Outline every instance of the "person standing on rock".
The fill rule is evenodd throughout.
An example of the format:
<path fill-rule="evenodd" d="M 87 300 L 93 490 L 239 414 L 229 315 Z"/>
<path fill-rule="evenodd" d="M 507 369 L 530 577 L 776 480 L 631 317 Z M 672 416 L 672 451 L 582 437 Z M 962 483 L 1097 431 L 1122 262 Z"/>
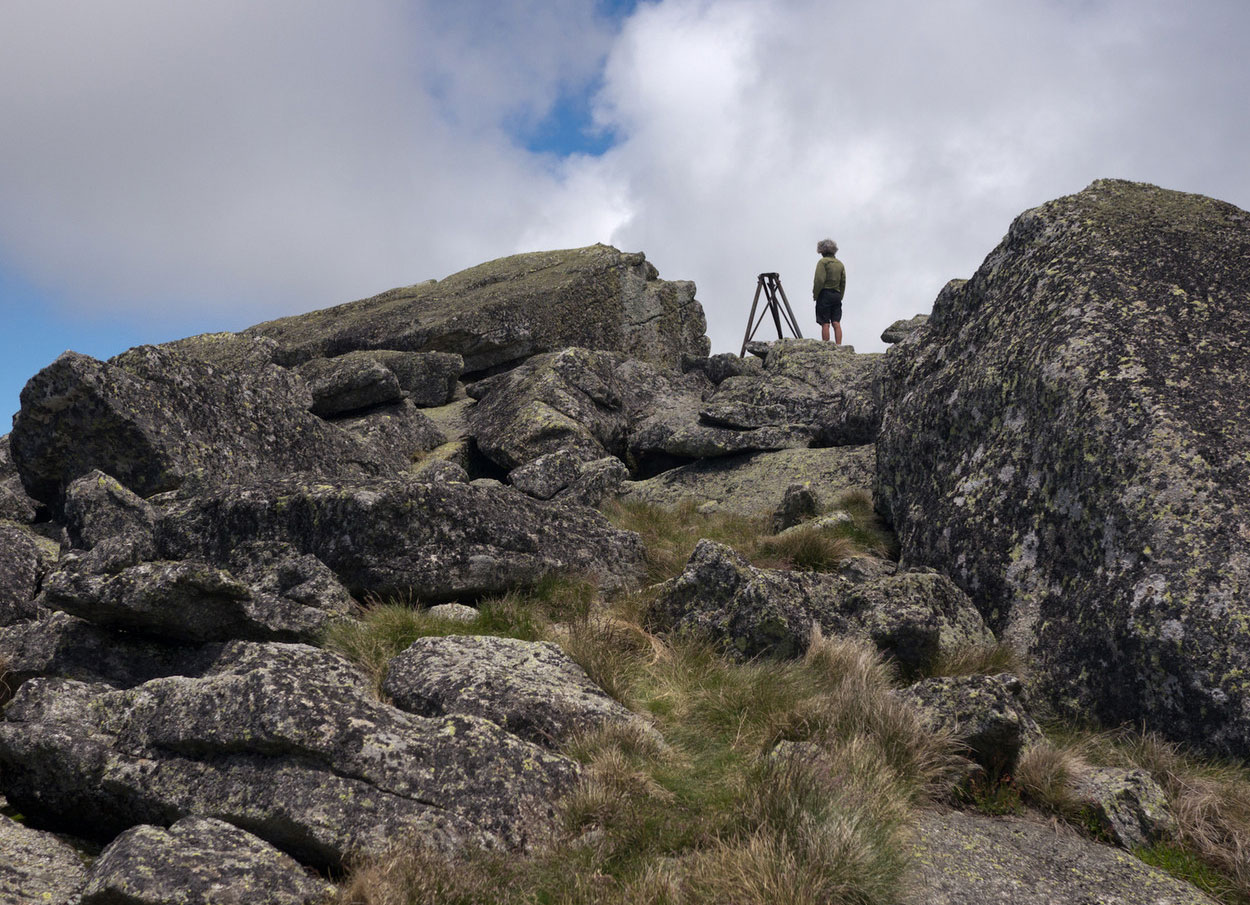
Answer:
<path fill-rule="evenodd" d="M 845 288 L 845 266 L 835 257 L 839 246 L 831 239 L 823 239 L 817 243 L 817 252 L 822 256 L 816 267 L 813 289 L 813 297 L 815 301 L 816 319 L 822 329 L 822 340 L 829 341 L 831 323 L 833 328 L 835 343 L 840 346 L 842 342 L 842 332 L 840 323 L 842 311 L 842 300 Z"/>

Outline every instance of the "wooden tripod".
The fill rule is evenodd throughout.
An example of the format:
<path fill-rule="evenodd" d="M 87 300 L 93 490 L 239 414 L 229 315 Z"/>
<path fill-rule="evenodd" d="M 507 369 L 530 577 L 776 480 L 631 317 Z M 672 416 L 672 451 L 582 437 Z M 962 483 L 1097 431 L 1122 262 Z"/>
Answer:
<path fill-rule="evenodd" d="M 783 338 L 783 319 L 796 338 L 802 338 L 802 334 L 781 284 L 779 273 L 760 273 L 740 354 L 740 358 L 745 355 L 747 346 L 762 323 L 766 314 L 771 312 L 777 331 L 778 339 Z M 762 290 L 765 297 L 765 305 L 756 321 L 756 314 Z"/>

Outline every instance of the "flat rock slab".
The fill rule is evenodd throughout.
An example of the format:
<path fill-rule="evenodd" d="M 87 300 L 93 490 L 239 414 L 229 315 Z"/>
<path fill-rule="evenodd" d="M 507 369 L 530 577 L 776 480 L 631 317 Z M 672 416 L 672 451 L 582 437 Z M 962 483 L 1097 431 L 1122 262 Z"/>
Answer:
<path fill-rule="evenodd" d="M 627 482 L 623 487 L 623 499 L 641 501 L 669 507 L 677 506 L 687 499 L 695 499 L 704 511 L 723 511 L 746 515 L 771 515 L 779 506 L 788 487 L 795 483 L 808 483 L 822 506 L 829 506 L 840 492 L 855 489 L 871 489 L 875 472 L 875 446 L 866 445 L 815 449 L 791 449 L 714 459 L 680 466 L 643 481 Z"/>
<path fill-rule="evenodd" d="M 78 905 L 78 896 L 87 878 L 87 867 L 78 851 L 51 833 L 33 830 L 0 814 L 0 905 L 30 905 L 35 902 L 51 905 Z"/>
<path fill-rule="evenodd" d="M 125 691 L 61 679 L 34 679 L 23 685 L 0 721 L 0 790 L 19 810 L 49 827 L 62 827 L 104 841 L 137 824 L 162 824 L 191 814 L 214 817 L 244 828 L 309 865 L 338 868 L 360 853 L 380 854 L 406 833 L 417 833 L 426 844 L 448 851 L 466 845 L 524 848 L 547 836 L 555 818 L 555 800 L 577 781 L 577 764 L 505 732 L 493 723 L 473 716 L 417 717 L 372 699 L 367 678 L 337 655 L 301 645 L 229 644 L 203 676 L 160 678 Z"/>
<path fill-rule="evenodd" d="M 929 812 L 921 818 L 913 851 L 917 867 L 916 890 L 908 901 L 913 905 L 1055 905 L 1061 903 L 1100 905 L 1216 905 L 1215 901 L 1190 885 L 1144 863 L 1122 850 L 1091 842 L 1061 825 L 1014 817 L 995 818 L 958 812 Z"/>
<path fill-rule="evenodd" d="M 168 830 L 147 824 L 131 828 L 109 844 L 92 866 L 80 905 L 240 905 L 317 905 L 330 902 L 335 894 L 334 886 L 309 874 L 297 861 L 255 836 L 224 821 L 189 816 L 174 823 Z"/>
<path fill-rule="evenodd" d="M 695 298 L 694 283 L 663 281 L 642 254 L 627 254 L 609 246 L 597 245 L 586 248 L 516 255 L 479 265 L 443 279 L 392 290 L 371 298 L 255 326 L 245 333 L 276 340 L 279 362 L 289 365 L 359 350 L 440 351 L 461 355 L 467 372 L 479 371 L 540 353 L 572 346 L 617 351 L 671 370 L 680 370 L 682 354 L 706 356 L 709 348 L 704 313 Z"/>
<path fill-rule="evenodd" d="M 553 643 L 484 636 L 423 637 L 391 661 L 383 689 L 399 708 L 428 717 L 452 713 L 471 714 L 489 719 L 514 734 L 553 749 L 576 733 L 611 723 L 627 723 L 638 718 L 591 681 L 583 669 Z"/>
<path fill-rule="evenodd" d="M 643 549 L 637 534 L 617 529 L 598 513 L 584 507 L 547 505 L 509 488 L 405 480 L 325 484 L 286 480 L 225 488 L 167 506 L 157 525 L 161 555 L 171 559 L 202 555 L 215 562 L 227 562 L 240 544 L 257 541 L 285 543 L 299 553 L 316 555 L 353 593 L 413 594 L 428 602 L 500 593 L 532 583 L 552 572 L 583 572 L 604 587 L 635 585 L 643 572 Z"/>

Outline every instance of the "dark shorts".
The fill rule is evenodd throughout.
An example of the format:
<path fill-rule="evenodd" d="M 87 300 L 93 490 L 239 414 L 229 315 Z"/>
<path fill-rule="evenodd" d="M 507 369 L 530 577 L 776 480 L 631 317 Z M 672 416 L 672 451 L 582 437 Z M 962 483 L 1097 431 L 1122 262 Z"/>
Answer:
<path fill-rule="evenodd" d="M 824 324 L 834 322 L 840 323 L 842 316 L 842 297 L 835 289 L 822 289 L 815 303 L 816 317 L 817 324 Z"/>

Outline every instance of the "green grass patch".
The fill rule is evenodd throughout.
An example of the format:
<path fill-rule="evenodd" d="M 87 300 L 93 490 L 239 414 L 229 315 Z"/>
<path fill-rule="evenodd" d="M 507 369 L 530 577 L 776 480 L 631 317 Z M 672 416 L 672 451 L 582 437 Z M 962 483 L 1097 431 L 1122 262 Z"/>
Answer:
<path fill-rule="evenodd" d="M 1189 883 L 1221 902 L 1231 905 L 1250 905 L 1250 898 L 1225 874 L 1215 869 L 1192 850 L 1172 843 L 1159 843 L 1150 847 L 1136 849 L 1134 853 L 1144 862 L 1165 871 L 1174 877 Z"/>
<path fill-rule="evenodd" d="M 709 539 L 729 546 L 758 567 L 830 572 L 854 556 L 868 555 L 897 560 L 897 542 L 873 507 L 870 495 L 863 491 L 848 491 L 838 497 L 833 510 L 846 512 L 850 519 L 823 527 L 810 522 L 777 536 L 770 533 L 768 513 L 749 517 L 732 513 L 701 513 L 692 499 L 672 508 L 641 502 L 611 502 L 604 507 L 605 515 L 618 526 L 639 533 L 647 552 L 648 577 L 651 582 L 660 582 L 679 576 L 699 540 Z"/>

